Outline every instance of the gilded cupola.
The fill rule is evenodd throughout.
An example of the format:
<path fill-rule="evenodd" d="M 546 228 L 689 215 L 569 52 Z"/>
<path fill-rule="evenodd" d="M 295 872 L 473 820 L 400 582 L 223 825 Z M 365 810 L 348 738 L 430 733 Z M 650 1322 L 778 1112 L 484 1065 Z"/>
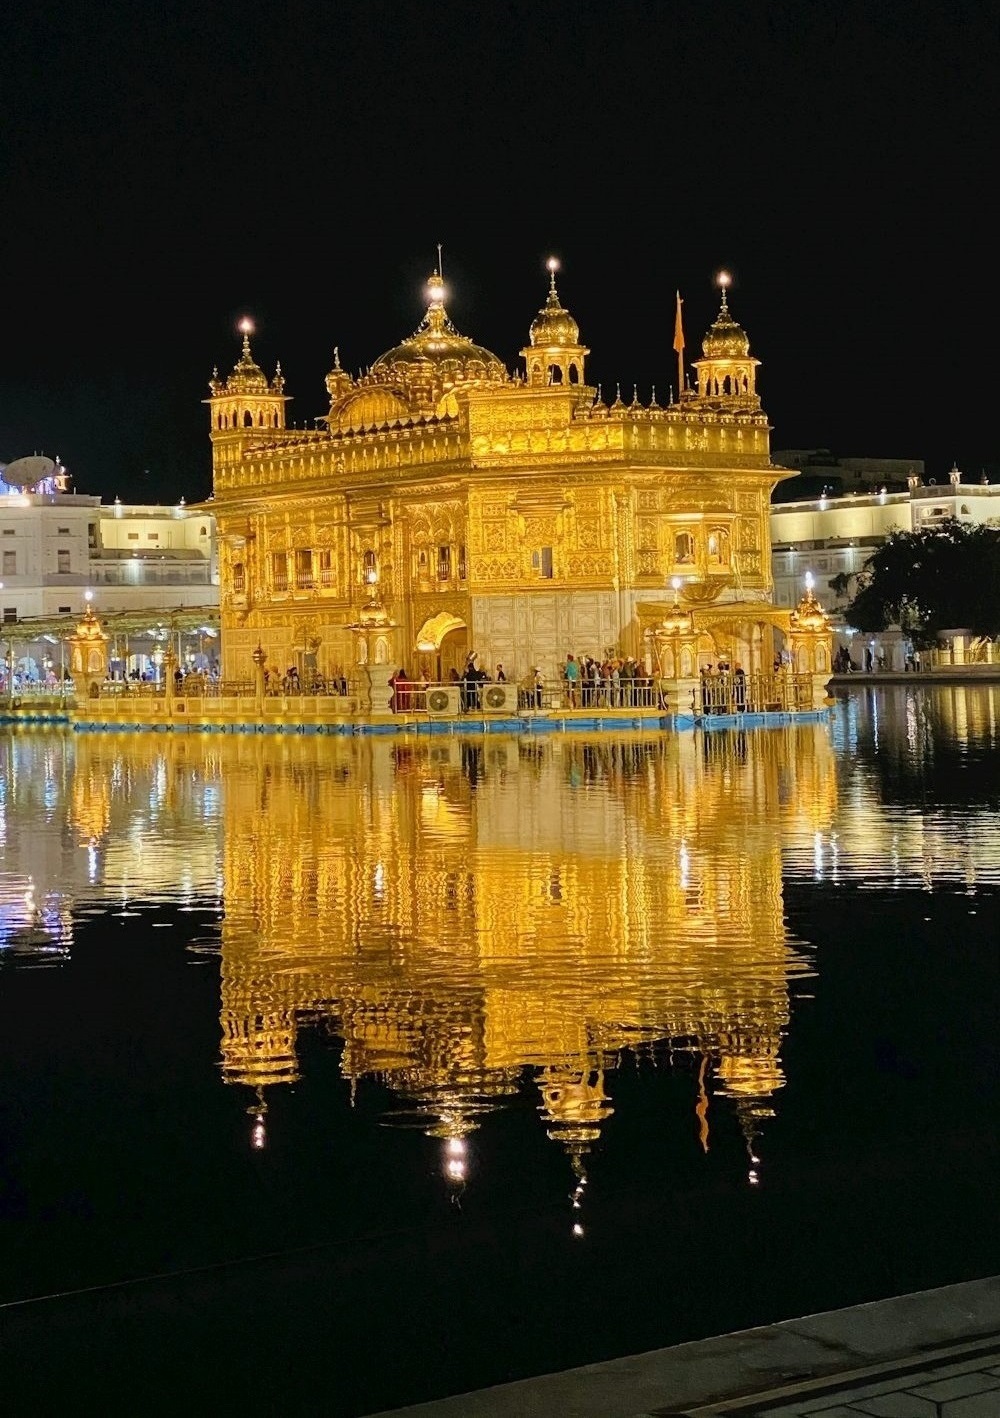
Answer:
<path fill-rule="evenodd" d="M 390 386 L 417 412 L 451 413 L 446 398 L 452 391 L 461 387 L 502 384 L 508 381 L 508 371 L 497 355 L 475 343 L 456 329 L 445 310 L 445 288 L 440 272 L 433 272 L 427 283 L 428 308 L 423 319 L 414 334 L 379 357 L 370 370 L 369 378 L 373 383 Z"/>
<path fill-rule="evenodd" d="M 736 359 L 745 358 L 749 353 L 749 339 L 742 327 L 733 319 L 728 307 L 727 294 L 727 286 L 722 284 L 720 309 L 715 321 L 706 334 L 702 342 L 703 353 L 707 359 Z"/>
<path fill-rule="evenodd" d="M 556 286 L 556 273 L 559 267 L 559 261 L 553 257 L 546 262 L 549 273 L 549 290 L 545 305 L 541 308 L 530 326 L 529 343 L 521 352 L 526 364 L 529 385 L 571 384 L 582 385 L 584 381 L 584 361 L 590 350 L 580 344 L 578 324 L 561 303 Z"/>
<path fill-rule="evenodd" d="M 266 376 L 254 360 L 250 345 L 251 323 L 245 319 L 239 326 L 243 337 L 241 355 L 225 382 L 225 392 L 243 395 L 269 392 L 269 384 Z"/>
<path fill-rule="evenodd" d="M 722 272 L 718 278 L 721 294 L 720 311 L 702 342 L 704 357 L 694 362 L 697 378 L 697 394 L 695 400 L 718 411 L 747 413 L 760 411 L 760 400 L 756 390 L 756 370 L 760 362 L 751 356 L 748 335 L 732 317 L 728 304 L 729 274 Z"/>
<path fill-rule="evenodd" d="M 284 407 L 288 400 L 280 364 L 276 365 L 274 377 L 270 382 L 253 357 L 250 342 L 253 325 L 249 319 L 242 319 L 238 328 L 243 337 L 240 356 L 228 378 L 222 380 L 216 367 L 209 382 L 212 438 L 216 447 L 215 466 L 238 462 L 247 438 L 252 433 L 258 437 L 266 432 L 270 434 L 285 427 Z"/>

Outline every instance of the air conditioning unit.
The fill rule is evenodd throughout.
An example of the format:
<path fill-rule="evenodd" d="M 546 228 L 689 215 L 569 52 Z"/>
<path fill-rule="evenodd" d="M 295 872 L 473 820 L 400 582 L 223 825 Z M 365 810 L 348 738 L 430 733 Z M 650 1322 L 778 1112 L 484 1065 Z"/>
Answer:
<path fill-rule="evenodd" d="M 485 713 L 505 713 L 514 714 L 517 710 L 517 685 L 509 683 L 485 683 L 481 688 L 480 696 L 482 709 Z"/>
<path fill-rule="evenodd" d="M 460 690 L 458 685 L 430 686 L 426 691 L 426 707 L 429 717 L 444 717 L 458 715 L 461 707 L 460 700 Z"/>

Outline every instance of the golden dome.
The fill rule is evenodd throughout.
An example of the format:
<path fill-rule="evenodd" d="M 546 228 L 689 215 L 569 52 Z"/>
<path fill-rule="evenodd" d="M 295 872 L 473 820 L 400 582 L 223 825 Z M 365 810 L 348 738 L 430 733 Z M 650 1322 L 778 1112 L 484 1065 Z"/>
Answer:
<path fill-rule="evenodd" d="M 331 407 L 329 425 L 354 430 L 376 427 L 410 419 L 410 412 L 406 405 L 393 390 L 384 386 L 350 389 L 345 397 Z"/>
<path fill-rule="evenodd" d="M 530 344 L 535 347 L 579 346 L 579 327 L 567 310 L 560 303 L 555 280 L 557 265 L 554 258 L 549 262 L 550 286 L 547 301 L 531 324 L 530 331 Z"/>
<path fill-rule="evenodd" d="M 251 328 L 249 322 L 242 322 L 243 344 L 240 358 L 225 382 L 226 392 L 247 394 L 252 393 L 267 393 L 269 388 L 268 381 L 263 372 L 253 359 L 249 337 Z"/>
<path fill-rule="evenodd" d="M 749 339 L 744 330 L 734 321 L 728 308 L 726 289 L 723 285 L 720 311 L 715 321 L 703 339 L 702 347 L 705 358 L 718 359 L 746 358 L 749 353 Z"/>
<path fill-rule="evenodd" d="M 400 384 L 405 388 L 408 383 L 420 384 L 501 383 L 508 379 L 508 371 L 498 356 L 461 334 L 451 322 L 444 307 L 444 285 L 440 275 L 434 272 L 428 280 L 428 308 L 423 320 L 413 335 L 379 357 L 372 366 L 371 374 L 379 383 Z"/>

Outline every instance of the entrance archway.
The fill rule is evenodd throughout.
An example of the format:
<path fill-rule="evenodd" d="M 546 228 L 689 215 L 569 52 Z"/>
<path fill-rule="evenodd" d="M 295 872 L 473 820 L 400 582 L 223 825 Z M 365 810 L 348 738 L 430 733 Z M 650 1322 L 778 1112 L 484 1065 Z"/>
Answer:
<path fill-rule="evenodd" d="M 416 637 L 416 648 L 419 676 L 424 680 L 441 683 L 450 680 L 452 670 L 460 674 L 464 667 L 468 653 L 468 628 L 463 620 L 449 612 L 442 612 L 424 622 Z"/>

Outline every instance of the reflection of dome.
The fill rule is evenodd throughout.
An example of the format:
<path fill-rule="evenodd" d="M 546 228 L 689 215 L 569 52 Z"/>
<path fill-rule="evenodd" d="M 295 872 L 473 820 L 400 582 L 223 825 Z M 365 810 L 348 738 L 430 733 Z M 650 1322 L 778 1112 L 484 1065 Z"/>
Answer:
<path fill-rule="evenodd" d="M 435 273 L 428 281 L 429 304 L 425 317 L 413 335 L 378 358 L 372 368 L 371 374 L 379 383 L 400 384 L 404 389 L 411 383 L 432 385 L 440 382 L 449 387 L 462 383 L 501 383 L 507 380 L 507 370 L 499 357 L 458 332 L 445 312 L 443 280 Z"/>
<path fill-rule="evenodd" d="M 550 288 L 545 306 L 541 309 L 530 327 L 530 342 L 532 346 L 550 347 L 555 346 L 577 346 L 579 342 L 579 327 L 567 310 L 561 306 L 555 283 L 555 266 L 550 265 Z"/>
<path fill-rule="evenodd" d="M 728 308 L 726 291 L 724 287 L 719 315 L 703 339 L 702 347 L 705 357 L 710 359 L 745 358 L 749 355 L 749 339 L 744 330 L 733 320 Z"/>

